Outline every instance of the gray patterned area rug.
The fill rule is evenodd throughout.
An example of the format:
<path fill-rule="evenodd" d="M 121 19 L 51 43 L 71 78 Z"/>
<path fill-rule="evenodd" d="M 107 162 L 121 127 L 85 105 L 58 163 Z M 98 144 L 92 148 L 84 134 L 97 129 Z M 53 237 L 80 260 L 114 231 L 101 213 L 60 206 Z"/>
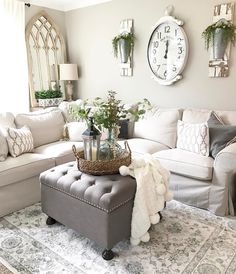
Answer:
<path fill-rule="evenodd" d="M 72 274 L 76 273 L 103 274 L 122 274 L 129 273 L 136 274 L 143 273 L 147 274 L 158 273 L 200 273 L 205 274 L 236 273 L 236 219 L 217 217 L 205 211 L 189 207 L 175 201 L 167 203 L 167 207 L 163 212 L 163 219 L 161 223 L 151 227 L 150 231 L 151 241 L 137 246 L 131 246 L 128 240 L 120 242 L 114 248 L 116 255 L 112 261 L 106 261 L 101 258 L 102 249 L 93 242 L 77 234 L 72 230 L 62 225 L 58 224 L 49 227 L 45 224 L 46 216 L 42 213 L 40 204 L 31 206 L 0 219 L 0 257 L 4 260 L 21 274 L 37 273 L 50 274 L 61 273 Z"/>

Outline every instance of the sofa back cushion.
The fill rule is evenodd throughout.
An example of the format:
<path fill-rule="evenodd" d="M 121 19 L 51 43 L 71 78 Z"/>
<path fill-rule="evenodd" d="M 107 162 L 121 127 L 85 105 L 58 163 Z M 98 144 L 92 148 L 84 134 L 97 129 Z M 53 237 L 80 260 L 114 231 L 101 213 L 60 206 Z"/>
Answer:
<path fill-rule="evenodd" d="M 4 113 L 0 113 L 0 131 L 5 135 L 7 135 L 6 128 L 11 127 L 11 128 L 15 128 L 16 126 L 14 122 L 15 117 L 14 116 L 12 113 L 8 112 L 2 112 Z"/>
<path fill-rule="evenodd" d="M 209 118 L 212 111 L 211 110 L 203 109 L 185 109 L 183 112 L 182 121 L 186 123 L 206 123 Z"/>
<path fill-rule="evenodd" d="M 29 113 L 20 114 L 16 115 L 15 122 L 17 127 L 20 128 L 24 126 L 28 126 L 33 136 L 34 143 L 34 147 L 37 147 L 46 144 L 54 142 L 59 140 L 63 137 L 64 119 L 61 111 L 57 108 L 51 108 L 42 111 L 38 111 Z"/>
<path fill-rule="evenodd" d="M 81 99 L 79 99 L 75 101 L 63 101 L 58 107 L 62 112 L 64 119 L 67 122 L 75 122 L 76 120 L 70 113 L 70 108 L 74 106 L 79 105 L 83 103 L 83 100 Z"/>
<path fill-rule="evenodd" d="M 177 128 L 177 123 L 180 118 L 180 110 L 176 109 L 159 109 L 154 112 L 152 116 L 146 116 L 145 118 L 135 122 L 134 133 L 134 138 L 142 138 L 147 139 L 158 142 L 167 146 L 171 148 L 174 148 L 176 144 Z"/>
<path fill-rule="evenodd" d="M 215 111 L 215 112 L 221 119 L 225 125 L 231 125 L 235 126 L 236 124 L 236 111 Z"/>
<path fill-rule="evenodd" d="M 182 122 L 183 121 L 189 123 L 203 123 L 208 121 L 212 112 L 212 110 L 202 109 L 185 109 L 183 112 Z M 236 125 L 236 111 L 214 111 L 217 115 L 223 122 L 226 125 Z"/>

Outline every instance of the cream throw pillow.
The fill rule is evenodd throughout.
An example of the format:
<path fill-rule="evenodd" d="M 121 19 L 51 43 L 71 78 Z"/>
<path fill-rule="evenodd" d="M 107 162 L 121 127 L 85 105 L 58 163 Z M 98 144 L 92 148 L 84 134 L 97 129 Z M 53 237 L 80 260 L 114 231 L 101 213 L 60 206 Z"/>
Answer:
<path fill-rule="evenodd" d="M 7 157 L 8 153 L 8 147 L 6 139 L 0 131 L 0 162 L 5 161 Z"/>
<path fill-rule="evenodd" d="M 172 148 L 176 147 L 177 127 L 177 123 L 180 118 L 180 114 L 178 109 L 159 109 L 154 112 L 154 114 L 149 112 L 145 118 L 138 120 L 135 124 L 134 129 L 134 133 L 133 138 L 141 138 L 150 140 L 158 142 Z"/>
<path fill-rule="evenodd" d="M 32 152 L 34 148 L 33 139 L 32 133 L 31 132 L 28 127 L 25 126 L 19 129 L 12 128 L 8 128 L 7 131 L 8 135 L 7 136 L 7 140 L 9 151 L 11 155 L 11 156 L 16 157 L 24 153 L 28 152 Z"/>
<path fill-rule="evenodd" d="M 178 121 L 177 136 L 177 148 L 178 148 L 192 152 L 199 154 L 203 156 L 209 156 L 209 129 L 207 123 L 200 123 L 196 124 L 186 123 L 182 121 Z"/>
<path fill-rule="evenodd" d="M 87 126 L 85 122 L 69 122 L 71 123 L 67 123 L 65 126 L 68 133 L 68 137 L 70 141 L 83 141 L 82 136 L 83 132 L 87 129 Z"/>

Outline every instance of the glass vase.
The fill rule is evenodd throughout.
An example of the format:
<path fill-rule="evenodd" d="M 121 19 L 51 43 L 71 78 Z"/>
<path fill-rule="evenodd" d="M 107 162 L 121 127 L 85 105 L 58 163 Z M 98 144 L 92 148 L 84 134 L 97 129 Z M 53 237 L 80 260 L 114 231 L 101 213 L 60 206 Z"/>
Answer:
<path fill-rule="evenodd" d="M 114 132 L 117 130 L 113 129 L 108 129 L 108 136 L 104 143 L 100 145 L 99 152 L 99 160 L 111 160 L 119 157 L 122 151 L 122 147 L 117 143 L 117 134 Z"/>

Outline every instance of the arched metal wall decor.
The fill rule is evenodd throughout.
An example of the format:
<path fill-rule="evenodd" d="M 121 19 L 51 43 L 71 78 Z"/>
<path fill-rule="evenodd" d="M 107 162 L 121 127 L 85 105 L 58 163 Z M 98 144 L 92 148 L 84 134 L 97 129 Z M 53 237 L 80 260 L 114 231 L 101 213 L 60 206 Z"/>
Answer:
<path fill-rule="evenodd" d="M 39 105 L 35 97 L 35 91 L 54 89 L 57 89 L 59 86 L 58 71 L 58 65 L 62 63 L 66 63 L 66 52 L 64 39 L 58 27 L 50 17 L 45 11 L 41 11 L 32 18 L 29 22 L 26 27 L 26 42 L 28 61 L 29 81 L 30 95 L 31 107 L 35 107 Z"/>

